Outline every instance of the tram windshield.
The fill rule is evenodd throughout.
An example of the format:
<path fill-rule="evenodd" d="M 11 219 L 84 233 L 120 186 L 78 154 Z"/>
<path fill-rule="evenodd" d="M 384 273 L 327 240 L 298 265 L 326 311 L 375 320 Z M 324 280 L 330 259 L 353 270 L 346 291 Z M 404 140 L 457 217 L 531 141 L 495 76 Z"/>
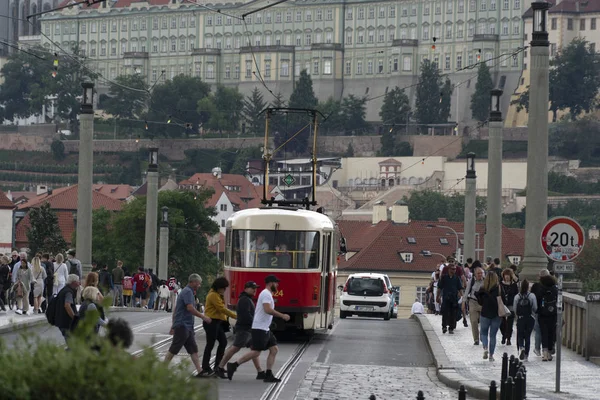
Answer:
<path fill-rule="evenodd" d="M 231 263 L 232 267 L 259 268 L 300 269 L 318 269 L 319 237 L 319 232 L 270 230 L 234 230 L 232 234 L 231 253 Z"/>

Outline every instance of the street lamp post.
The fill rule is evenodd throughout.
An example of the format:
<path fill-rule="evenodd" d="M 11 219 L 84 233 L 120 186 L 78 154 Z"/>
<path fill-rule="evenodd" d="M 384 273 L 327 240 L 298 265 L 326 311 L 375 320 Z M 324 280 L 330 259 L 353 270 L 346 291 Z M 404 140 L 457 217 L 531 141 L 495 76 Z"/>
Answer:
<path fill-rule="evenodd" d="M 82 272 L 85 275 L 91 271 L 92 229 L 92 206 L 93 162 L 93 147 L 94 113 L 93 105 L 94 85 L 92 82 L 82 82 L 83 94 L 80 113 L 80 129 L 79 152 L 78 177 L 78 198 L 77 215 L 76 238 L 76 253 L 82 264 Z"/>
<path fill-rule="evenodd" d="M 487 210 L 486 226 L 485 249 L 485 255 L 494 258 L 498 257 L 501 258 L 502 240 L 502 211 L 501 207 L 502 201 L 502 144 L 503 136 L 502 115 L 500 105 L 500 98 L 503 92 L 501 89 L 495 89 L 491 91 L 491 108 L 489 120 L 488 163 Z"/>
<path fill-rule="evenodd" d="M 520 274 L 521 279 L 536 280 L 540 270 L 547 267 L 547 258 L 540 244 L 541 232 L 547 220 L 548 160 L 548 112 L 549 90 L 549 45 L 547 27 L 547 14 L 550 4 L 545 2 L 534 2 L 531 4 L 533 11 L 533 28 L 531 46 L 531 58 L 530 79 L 532 83 L 530 88 L 528 132 L 527 182 L 526 201 L 527 207 L 525 233 L 525 252 L 523 262 L 523 268 Z"/>
<path fill-rule="evenodd" d="M 145 238 L 144 261 L 144 267 L 149 268 L 156 269 L 157 245 L 157 235 L 158 191 L 158 148 L 148 148 L 149 156 L 148 163 L 147 178 L 146 215 Z"/>
<path fill-rule="evenodd" d="M 168 280 L 168 260 L 169 238 L 168 210 L 166 206 L 161 208 L 162 214 L 162 219 L 160 227 L 159 250 L 159 255 L 158 276 L 159 280 L 164 281 Z"/>
<path fill-rule="evenodd" d="M 465 181 L 465 196 L 464 219 L 464 255 L 465 259 L 470 258 L 475 259 L 476 208 L 476 188 L 475 153 L 471 152 L 467 154 L 467 165 Z"/>

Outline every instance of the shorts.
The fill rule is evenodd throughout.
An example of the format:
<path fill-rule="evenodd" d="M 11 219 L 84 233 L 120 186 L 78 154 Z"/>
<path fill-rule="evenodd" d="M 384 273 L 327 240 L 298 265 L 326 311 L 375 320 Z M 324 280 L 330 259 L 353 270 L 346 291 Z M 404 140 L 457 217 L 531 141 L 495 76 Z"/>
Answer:
<path fill-rule="evenodd" d="M 277 341 L 275 337 L 271 331 L 266 331 L 258 329 L 251 329 L 252 342 L 251 349 L 257 351 L 262 351 L 267 350 L 272 347 L 277 345 Z"/>
<path fill-rule="evenodd" d="M 142 300 L 145 300 L 147 296 L 147 292 L 143 291 L 145 292 L 135 292 L 135 298 L 139 298 L 138 297 Z"/>
<path fill-rule="evenodd" d="M 239 348 L 246 348 L 251 346 L 252 342 L 252 335 L 251 331 L 247 330 L 237 330 L 234 337 L 233 346 Z"/>
<path fill-rule="evenodd" d="M 195 339 L 195 335 L 193 330 L 191 331 L 184 326 L 179 326 L 174 328 L 174 332 L 173 339 L 172 343 L 168 351 L 173 355 L 177 355 L 180 351 L 184 346 L 188 354 L 193 354 L 198 353 L 198 348 Z"/>

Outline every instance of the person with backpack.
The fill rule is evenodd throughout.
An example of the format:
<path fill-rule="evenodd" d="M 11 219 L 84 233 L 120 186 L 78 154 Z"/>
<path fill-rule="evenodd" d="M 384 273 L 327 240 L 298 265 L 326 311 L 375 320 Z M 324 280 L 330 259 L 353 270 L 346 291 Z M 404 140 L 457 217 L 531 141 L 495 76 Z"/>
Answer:
<path fill-rule="evenodd" d="M 513 333 L 513 327 L 515 318 L 513 305 L 515 296 L 519 293 L 519 289 L 516 277 L 511 269 L 508 268 L 503 270 L 502 275 L 502 280 L 500 285 L 503 303 L 511 312 L 511 314 L 507 315 L 503 318 L 501 323 L 502 343 L 511 346 L 511 341 Z"/>
<path fill-rule="evenodd" d="M 469 313 L 469 317 L 471 324 L 472 334 L 475 346 L 479 345 L 480 336 L 479 327 L 479 322 L 482 308 L 478 301 L 476 294 L 483 286 L 484 278 L 484 271 L 480 264 L 477 266 L 473 266 L 473 275 L 467 284 L 467 286 L 463 296 L 462 307 L 463 314 L 466 314 L 466 308 L 468 305 Z"/>
<path fill-rule="evenodd" d="M 134 305 L 132 301 L 133 293 L 133 278 L 128 274 L 124 272 L 124 276 L 122 281 L 123 285 L 123 306 L 125 307 L 130 306 L 130 307 Z"/>
<path fill-rule="evenodd" d="M 56 261 L 54 264 L 53 287 L 53 295 L 57 295 L 65 286 L 67 282 L 68 275 L 69 275 L 67 266 L 64 262 L 64 258 L 62 254 L 56 254 Z"/>
<path fill-rule="evenodd" d="M 534 294 L 529 292 L 529 282 L 525 278 L 521 283 L 519 292 L 515 297 L 513 301 L 513 307 L 517 322 L 517 344 L 519 355 L 519 359 L 527 362 L 530 350 L 531 334 L 534 328 L 535 320 L 534 316 L 537 311 L 537 300 Z"/>
<path fill-rule="evenodd" d="M 558 294 L 557 282 L 556 278 L 550 275 L 549 271 L 547 269 L 540 271 L 540 282 L 533 285 L 531 291 L 536 297 L 538 306 L 537 315 L 538 323 L 541 336 L 542 357 L 542 361 L 552 361 L 554 352 L 554 347 L 556 339 L 557 320 Z"/>
<path fill-rule="evenodd" d="M 79 276 L 80 282 L 83 278 L 81 261 L 76 258 L 76 254 L 75 250 L 70 250 L 67 255 L 69 267 L 69 274 L 75 274 Z"/>
<path fill-rule="evenodd" d="M 67 278 L 66 284 L 61 290 L 56 297 L 51 298 L 46 311 L 46 316 L 49 323 L 59 329 L 66 341 L 70 333 L 75 327 L 78 316 L 75 301 L 77 290 L 80 286 L 80 281 L 78 276 L 74 274 L 70 274 Z"/>

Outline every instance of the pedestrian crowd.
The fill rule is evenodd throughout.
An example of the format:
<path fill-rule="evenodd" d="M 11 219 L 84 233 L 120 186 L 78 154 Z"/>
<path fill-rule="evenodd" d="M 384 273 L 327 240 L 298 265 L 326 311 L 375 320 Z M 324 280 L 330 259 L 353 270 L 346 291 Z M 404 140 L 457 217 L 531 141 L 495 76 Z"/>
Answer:
<path fill-rule="evenodd" d="M 539 270 L 539 282 L 530 283 L 526 278 L 520 281 L 515 264 L 503 269 L 499 259 L 487 258 L 485 263 L 468 258 L 463 266 L 450 255 L 444 263 L 440 263 L 432 274 L 432 278 L 426 293 L 426 312 L 442 316 L 442 333 L 453 335 L 458 323 L 462 319 L 464 328 L 468 328 L 470 323 L 474 346 L 483 346 L 483 358 L 493 362 L 496 348 L 497 335 L 500 331 L 502 345 L 513 346 L 514 328 L 516 324 L 515 346 L 520 359 L 528 362 L 531 346 L 531 335 L 535 336 L 533 353 L 544 361 L 552 361 L 555 352 L 556 340 L 558 301 L 558 292 L 557 279 L 546 269 Z M 424 312 L 417 306 L 413 306 L 413 315 Z"/>

